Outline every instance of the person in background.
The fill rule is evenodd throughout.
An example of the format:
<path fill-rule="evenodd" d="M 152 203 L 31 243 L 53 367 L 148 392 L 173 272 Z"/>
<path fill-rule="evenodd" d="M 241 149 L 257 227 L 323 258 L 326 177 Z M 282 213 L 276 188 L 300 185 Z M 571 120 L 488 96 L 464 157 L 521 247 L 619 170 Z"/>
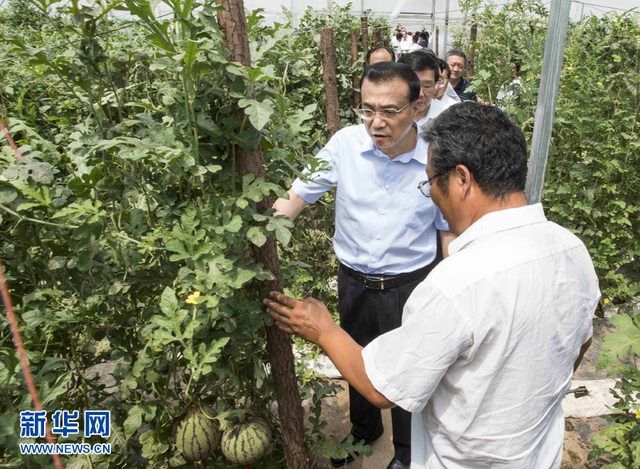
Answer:
<path fill-rule="evenodd" d="M 338 305 L 341 327 L 357 343 L 364 346 L 380 335 L 399 326 L 404 303 L 414 288 L 437 263 L 437 238 L 441 238 L 444 254 L 451 238 L 440 213 L 432 203 L 423 203 L 421 194 L 414 189 L 423 176 L 427 155 L 427 144 L 419 138 L 415 120 L 420 94 L 420 80 L 407 65 L 393 62 L 382 62 L 366 68 L 361 84 L 361 108 L 359 112 L 365 123 L 344 128 L 337 132 L 317 155 L 329 168 L 312 174 L 305 170 L 308 180 L 295 179 L 287 198 L 280 198 L 273 204 L 277 215 L 284 215 L 293 221 L 308 204 L 315 202 L 332 187 L 336 187 L 334 249 L 340 264 L 338 275 Z M 354 441 L 370 443 L 380 437 L 383 432 L 380 410 L 350 386 L 350 417 Z M 411 452 L 411 415 L 399 408 L 392 411 L 394 457 L 387 469 L 404 469 L 409 467 Z M 360 455 L 349 454 L 347 458 L 332 458 L 331 465 L 341 467 Z"/>
<path fill-rule="evenodd" d="M 399 41 L 398 34 L 400 38 L 402 37 L 401 32 L 401 27 L 399 24 L 391 35 L 390 42 L 391 42 L 391 46 L 394 50 L 398 50 L 399 46 Z"/>
<path fill-rule="evenodd" d="M 528 206 L 524 191 L 527 171 L 526 141 L 522 132 L 499 108 L 465 101 L 444 111 L 429 127 L 423 136 L 430 144 L 425 181 L 418 186 L 428 200 L 439 206 L 456 238 L 450 245 L 450 256 L 442 261 L 413 292 L 405 305 L 401 327 L 384 334 L 363 348 L 336 325 L 325 305 L 310 297 L 302 302 L 274 291 L 264 302 L 277 327 L 321 346 L 345 379 L 373 404 L 384 409 L 398 406 L 412 412 L 411 469 L 479 468 L 526 469 L 560 469 L 562 460 L 565 425 L 562 401 L 571 384 L 573 373 L 590 344 L 593 329 L 592 319 L 600 297 L 598 278 L 586 247 L 572 232 L 546 219 L 541 203 Z"/>
<path fill-rule="evenodd" d="M 401 53 L 401 47 L 400 47 L 402 40 L 402 33 L 400 32 L 399 31 L 396 35 L 396 39 L 395 43 L 396 43 L 395 49 L 396 57 L 399 57 Z"/>
<path fill-rule="evenodd" d="M 439 101 L 447 108 L 454 104 L 461 102 L 459 97 L 449 82 L 450 73 L 450 69 L 448 64 L 445 60 L 438 58 L 438 62 L 440 71 L 440 79 L 436 85 L 436 89 L 434 93 L 434 99 Z"/>
<path fill-rule="evenodd" d="M 424 48 L 418 44 L 419 38 L 418 34 L 416 32 L 412 37 L 412 44 L 410 48 L 409 49 L 409 53 L 416 51 L 422 50 Z"/>
<path fill-rule="evenodd" d="M 419 76 L 421 86 L 420 97 L 418 101 L 418 111 L 416 114 L 416 123 L 420 131 L 426 123 L 440 114 L 445 108 L 443 104 L 439 101 L 432 99 L 435 91 L 436 84 L 439 80 L 439 66 L 435 55 L 429 50 L 420 48 L 419 50 L 402 56 L 398 62 L 406 64 Z"/>
<path fill-rule="evenodd" d="M 503 111 L 507 111 L 511 108 L 517 105 L 517 101 L 522 93 L 522 83 L 519 77 L 520 73 L 520 66 L 519 62 L 514 61 L 511 67 L 511 72 L 512 80 L 508 83 L 503 84 L 496 97 L 496 102 Z"/>
<path fill-rule="evenodd" d="M 401 33 L 402 36 L 400 40 L 398 56 L 400 56 L 403 54 L 409 53 L 410 48 L 413 43 L 411 39 L 408 35 L 406 28 L 402 28 Z"/>
<path fill-rule="evenodd" d="M 394 51 L 390 48 L 385 46 L 378 46 L 373 48 L 368 51 L 365 60 L 365 68 L 380 62 L 395 62 L 396 58 Z"/>
<path fill-rule="evenodd" d="M 429 48 L 429 33 L 427 32 L 419 32 L 421 33 L 419 35 L 420 39 L 418 43 L 421 47 L 425 48 Z"/>
<path fill-rule="evenodd" d="M 467 58 L 465 53 L 460 50 L 453 49 L 448 51 L 445 56 L 445 59 L 449 66 L 451 71 L 449 80 L 454 89 L 461 101 L 478 101 L 476 92 L 467 90 L 472 84 L 467 80 L 463 76 L 467 63 Z"/>

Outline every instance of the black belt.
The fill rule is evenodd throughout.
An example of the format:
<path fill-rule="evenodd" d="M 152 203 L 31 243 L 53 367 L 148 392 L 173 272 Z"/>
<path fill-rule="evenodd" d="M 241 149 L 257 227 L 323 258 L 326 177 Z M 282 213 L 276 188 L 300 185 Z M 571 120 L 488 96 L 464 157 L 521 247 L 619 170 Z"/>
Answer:
<path fill-rule="evenodd" d="M 356 280 L 367 288 L 381 290 L 397 287 L 425 277 L 433 267 L 432 263 L 416 271 L 394 275 L 380 274 L 365 274 L 352 269 L 341 263 L 340 267 L 345 273 Z"/>

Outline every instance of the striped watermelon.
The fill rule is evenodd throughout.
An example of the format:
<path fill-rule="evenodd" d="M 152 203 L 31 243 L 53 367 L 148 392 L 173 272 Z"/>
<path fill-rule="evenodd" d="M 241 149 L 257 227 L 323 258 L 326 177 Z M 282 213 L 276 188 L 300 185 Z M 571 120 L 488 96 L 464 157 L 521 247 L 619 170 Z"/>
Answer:
<path fill-rule="evenodd" d="M 197 407 L 188 409 L 185 415 L 178 424 L 175 429 L 174 438 L 177 448 L 182 454 L 187 462 L 200 461 L 208 459 L 219 446 L 221 435 L 217 421 L 210 418 L 214 415 L 214 410 L 210 407 L 206 406 L 201 409 Z"/>
<path fill-rule="evenodd" d="M 221 448 L 224 455 L 229 461 L 239 465 L 247 465 L 255 463 L 263 457 L 269 452 L 271 445 L 271 430 L 267 421 L 259 417 L 249 417 L 246 421 L 237 425 L 232 429 L 228 429 L 223 433 L 222 438 Z"/>

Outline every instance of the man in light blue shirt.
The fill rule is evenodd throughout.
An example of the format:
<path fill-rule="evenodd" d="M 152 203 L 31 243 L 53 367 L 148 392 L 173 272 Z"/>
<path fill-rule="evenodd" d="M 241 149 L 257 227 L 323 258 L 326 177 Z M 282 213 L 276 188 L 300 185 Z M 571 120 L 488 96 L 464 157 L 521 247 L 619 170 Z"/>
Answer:
<path fill-rule="evenodd" d="M 448 244 L 453 237 L 439 209 L 429 200 L 426 204 L 418 186 L 424 175 L 427 159 L 427 144 L 419 138 L 415 118 L 419 109 L 420 81 L 414 71 L 404 64 L 383 61 L 366 69 L 361 85 L 362 108 L 358 111 L 365 123 L 343 129 L 335 134 L 317 156 L 329 168 L 309 175 L 307 183 L 297 178 L 288 192 L 289 199 L 278 199 L 274 205 L 277 214 L 285 215 L 292 220 L 309 204 L 315 202 L 331 187 L 337 187 L 334 250 L 341 264 L 338 275 L 339 307 L 341 326 L 363 347 L 380 335 L 401 326 L 403 304 L 416 286 L 436 264 L 438 231 L 445 256 Z M 350 414 L 354 439 L 370 443 L 383 433 L 380 411 L 350 387 Z M 410 459 L 410 414 L 400 409 L 392 409 L 394 456 L 388 469 L 409 468 Z M 348 458 L 332 459 L 333 467 L 339 467 L 355 459 L 351 454 Z"/>

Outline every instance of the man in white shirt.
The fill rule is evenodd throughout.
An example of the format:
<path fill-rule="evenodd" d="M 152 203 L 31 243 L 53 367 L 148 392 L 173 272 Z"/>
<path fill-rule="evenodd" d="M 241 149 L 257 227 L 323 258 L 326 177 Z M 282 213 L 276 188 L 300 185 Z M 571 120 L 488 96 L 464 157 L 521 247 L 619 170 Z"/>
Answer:
<path fill-rule="evenodd" d="M 419 38 L 418 33 L 414 33 L 411 37 L 412 41 L 412 44 L 410 48 L 409 47 L 409 52 L 412 52 L 422 50 L 423 48 L 422 46 L 418 44 Z"/>
<path fill-rule="evenodd" d="M 404 27 L 401 31 L 402 37 L 398 42 L 399 42 L 398 49 L 398 53 L 399 55 L 409 53 L 409 50 L 412 44 L 412 39 L 408 36 L 407 31 Z"/>
<path fill-rule="evenodd" d="M 445 108 L 443 104 L 437 100 L 433 100 L 436 84 L 439 80 L 439 67 L 438 62 L 434 54 L 428 50 L 422 49 L 421 50 L 405 54 L 397 62 L 407 64 L 416 74 L 420 80 L 421 86 L 421 92 L 420 97 L 417 102 L 418 108 L 416 115 L 416 121 L 419 131 L 431 120 L 438 116 Z"/>
<path fill-rule="evenodd" d="M 398 34 L 400 34 L 400 38 L 402 37 L 401 32 L 401 27 L 399 24 L 398 26 L 391 35 L 390 41 L 391 45 L 391 49 L 392 48 L 397 51 L 399 47 L 399 39 L 397 38 Z"/>
<path fill-rule="evenodd" d="M 462 101 L 461 100 L 449 82 L 450 74 L 451 70 L 447 62 L 442 59 L 437 59 L 438 61 L 440 73 L 440 79 L 436 86 L 433 98 L 439 101 L 447 108 Z"/>
<path fill-rule="evenodd" d="M 524 193 L 527 157 L 525 138 L 519 130 L 500 109 L 472 102 L 463 102 L 444 111 L 429 127 L 423 137 L 430 142 L 426 181 L 419 185 L 420 190 L 440 208 L 456 238 L 449 246 L 449 257 L 443 260 L 414 291 L 404 307 L 402 326 L 377 338 L 363 349 L 355 343 L 335 324 L 325 306 L 313 299 L 299 301 L 272 291 L 272 300 L 265 300 L 267 311 L 282 330 L 301 336 L 321 346 L 349 382 L 374 404 L 383 408 L 399 406 L 412 412 L 411 469 L 474 468 L 561 468 L 564 422 L 561 400 L 570 386 L 572 374 L 591 341 L 593 313 L 600 298 L 597 277 L 585 246 L 575 235 L 545 218 L 541 204 L 527 205 Z"/>

